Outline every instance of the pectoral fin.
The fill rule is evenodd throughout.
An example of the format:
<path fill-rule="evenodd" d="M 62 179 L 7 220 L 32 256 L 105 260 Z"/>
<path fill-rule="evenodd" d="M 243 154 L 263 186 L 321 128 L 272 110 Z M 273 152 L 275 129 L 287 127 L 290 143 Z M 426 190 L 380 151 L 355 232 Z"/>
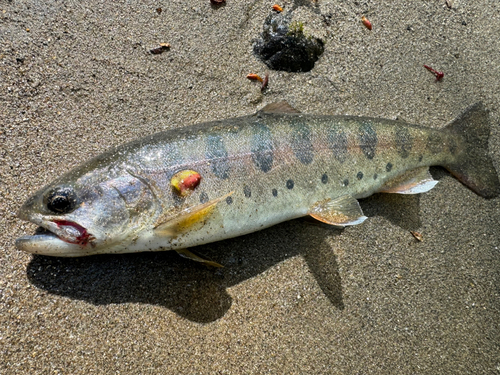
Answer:
<path fill-rule="evenodd" d="M 432 189 L 438 182 L 430 175 L 428 167 L 423 167 L 408 171 L 395 179 L 388 181 L 379 192 L 387 193 L 410 194 L 417 194 L 426 192 Z"/>
<path fill-rule="evenodd" d="M 307 213 L 312 217 L 320 221 L 331 225 L 340 226 L 356 225 L 361 223 L 368 218 L 364 215 L 358 202 L 354 197 L 346 195 L 333 200 L 329 199 L 315 203 Z"/>
<path fill-rule="evenodd" d="M 187 249 L 179 249 L 175 251 L 182 257 L 198 262 L 202 263 L 205 265 L 219 268 L 223 268 L 224 267 L 220 264 L 216 262 L 205 259 L 195 254 Z"/>
<path fill-rule="evenodd" d="M 157 221 L 154 230 L 156 234 L 168 236 L 173 236 L 188 230 L 198 229 L 197 226 L 203 226 L 206 220 L 213 212 L 217 204 L 233 194 L 235 192 L 231 192 L 223 196 L 212 200 L 200 205 L 186 209 L 176 214 L 165 216 L 161 216 Z"/>

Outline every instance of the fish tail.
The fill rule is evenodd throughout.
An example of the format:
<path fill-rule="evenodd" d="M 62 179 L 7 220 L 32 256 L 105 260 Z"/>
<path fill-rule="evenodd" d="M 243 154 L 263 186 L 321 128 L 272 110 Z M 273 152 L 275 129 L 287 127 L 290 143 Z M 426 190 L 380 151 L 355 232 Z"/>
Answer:
<path fill-rule="evenodd" d="M 500 193 L 500 184 L 497 173 L 491 159 L 488 154 L 488 143 L 490 132 L 489 116 L 487 111 L 480 101 L 465 110 L 462 114 L 446 127 L 447 130 L 462 138 L 465 148 L 452 163 L 443 166 L 461 182 L 476 193 L 485 198 L 492 198 L 497 197 Z"/>

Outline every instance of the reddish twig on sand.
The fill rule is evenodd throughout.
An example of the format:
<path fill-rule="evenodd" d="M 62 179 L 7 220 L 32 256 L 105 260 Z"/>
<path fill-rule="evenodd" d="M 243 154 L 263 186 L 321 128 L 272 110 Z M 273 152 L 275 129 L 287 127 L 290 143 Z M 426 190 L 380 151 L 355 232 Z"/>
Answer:
<path fill-rule="evenodd" d="M 444 75 L 444 73 L 436 70 L 429 66 L 424 64 L 424 67 L 431 72 L 436 76 L 436 81 L 441 81 L 443 79 Z"/>

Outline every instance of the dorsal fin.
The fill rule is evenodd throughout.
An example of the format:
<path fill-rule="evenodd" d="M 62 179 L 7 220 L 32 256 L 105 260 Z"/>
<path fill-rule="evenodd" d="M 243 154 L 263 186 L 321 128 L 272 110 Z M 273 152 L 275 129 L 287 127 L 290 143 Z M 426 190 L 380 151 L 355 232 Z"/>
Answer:
<path fill-rule="evenodd" d="M 259 112 L 266 113 L 301 113 L 285 101 L 283 101 L 279 102 L 271 103 L 262 108 Z"/>

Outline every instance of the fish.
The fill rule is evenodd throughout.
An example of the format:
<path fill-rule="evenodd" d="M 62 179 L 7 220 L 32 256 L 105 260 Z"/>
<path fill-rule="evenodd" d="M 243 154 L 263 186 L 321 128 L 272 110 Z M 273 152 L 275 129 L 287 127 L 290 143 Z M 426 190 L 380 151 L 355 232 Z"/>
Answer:
<path fill-rule="evenodd" d="M 498 174 L 487 150 L 490 128 L 488 112 L 480 102 L 473 105 L 442 129 L 429 128 L 394 120 L 365 117 L 303 114 L 285 102 L 270 104 L 252 115 L 192 125 L 161 132 L 115 147 L 71 170 L 29 197 L 19 210 L 17 217 L 40 226 L 36 233 L 18 238 L 15 244 L 18 249 L 35 254 L 66 257 L 167 250 L 174 250 L 183 256 L 213 266 L 221 266 L 191 252 L 189 248 L 254 232 L 291 219 L 310 216 L 324 223 L 339 227 L 361 224 L 366 220 L 358 201 L 375 193 L 417 194 L 429 191 L 437 184 L 429 172 L 429 166 L 442 166 L 472 191 L 487 199 L 496 198 L 500 192 Z"/>

